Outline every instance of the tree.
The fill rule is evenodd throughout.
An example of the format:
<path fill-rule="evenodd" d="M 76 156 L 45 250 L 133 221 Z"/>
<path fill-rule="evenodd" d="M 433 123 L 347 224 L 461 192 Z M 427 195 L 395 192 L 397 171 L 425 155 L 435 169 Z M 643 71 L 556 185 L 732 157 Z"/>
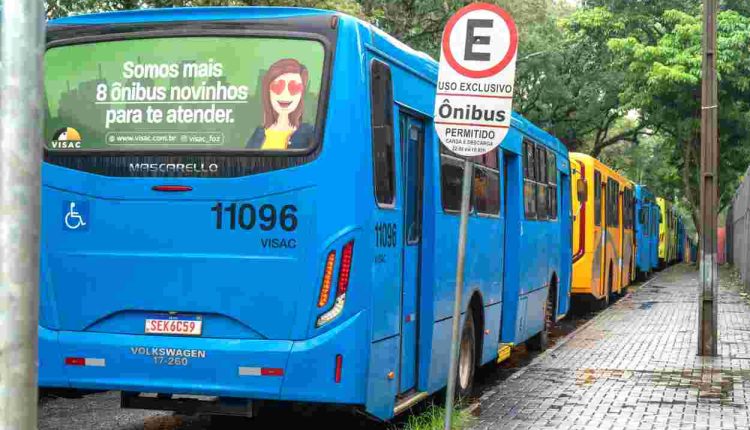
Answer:
<path fill-rule="evenodd" d="M 45 1 L 47 17 L 51 19 L 75 14 L 108 11 L 127 10 L 145 8 L 156 8 L 198 6 L 284 6 L 309 7 L 336 10 L 356 16 L 363 17 L 361 5 L 356 0 L 49 0 Z"/>
<path fill-rule="evenodd" d="M 671 162 L 680 169 L 683 195 L 693 206 L 694 221 L 698 219 L 698 172 L 700 161 L 700 128 L 701 106 L 700 94 L 702 53 L 702 21 L 700 16 L 672 10 L 665 12 L 661 19 L 665 29 L 657 41 L 641 40 L 633 36 L 611 40 L 609 44 L 619 63 L 626 71 L 625 79 L 626 85 L 621 95 L 623 106 L 640 111 L 649 123 L 657 125 L 663 137 L 672 145 Z M 718 68 L 720 79 L 720 139 L 721 151 L 719 183 L 721 205 L 727 204 L 734 190 L 732 186 L 750 161 L 750 149 L 748 145 L 750 138 L 750 53 L 746 48 L 750 42 L 750 17 L 728 10 L 719 14 L 718 41 Z"/>

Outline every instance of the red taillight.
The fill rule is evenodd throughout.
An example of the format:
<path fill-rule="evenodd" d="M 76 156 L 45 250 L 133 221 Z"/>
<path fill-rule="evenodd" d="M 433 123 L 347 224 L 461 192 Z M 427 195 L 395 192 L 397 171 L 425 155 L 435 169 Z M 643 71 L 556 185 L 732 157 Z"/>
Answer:
<path fill-rule="evenodd" d="M 337 296 L 341 296 L 347 292 L 351 270 L 353 250 L 354 242 L 352 241 L 344 245 L 342 252 L 342 257 L 338 281 Z"/>
<path fill-rule="evenodd" d="M 192 187 L 188 186 L 178 185 L 159 185 L 151 187 L 154 191 L 169 192 L 184 192 L 191 191 Z"/>
<path fill-rule="evenodd" d="M 85 366 L 85 358 L 75 357 L 66 357 L 65 359 L 65 363 L 66 365 L 77 366 Z"/>
<path fill-rule="evenodd" d="M 261 376 L 283 376 L 283 373 L 284 375 L 283 369 L 279 368 L 261 368 Z"/>
<path fill-rule="evenodd" d="M 321 308 L 325 306 L 329 299 L 336 256 L 336 251 L 331 251 L 328 255 L 326 261 L 322 283 L 318 303 L 318 307 Z"/>
<path fill-rule="evenodd" d="M 340 383 L 341 381 L 342 371 L 343 361 L 343 357 L 341 354 L 337 354 L 339 355 L 336 355 L 335 366 L 335 383 Z"/>
<path fill-rule="evenodd" d="M 319 316 L 316 321 L 316 327 L 321 327 L 335 319 L 342 313 L 345 303 L 350 277 L 352 261 L 354 241 L 351 241 L 343 246 L 341 261 L 339 271 L 337 288 L 334 302 L 331 308 Z M 324 274 L 324 282 L 321 291 L 321 297 L 318 303 L 320 308 L 326 303 L 330 292 L 330 282 L 327 290 L 325 282 L 326 278 Z M 331 261 L 331 254 L 335 262 L 335 251 L 330 251 L 328 261 Z M 326 301 L 322 300 L 324 290 L 326 293 Z M 331 271 L 333 266 L 331 263 Z"/>

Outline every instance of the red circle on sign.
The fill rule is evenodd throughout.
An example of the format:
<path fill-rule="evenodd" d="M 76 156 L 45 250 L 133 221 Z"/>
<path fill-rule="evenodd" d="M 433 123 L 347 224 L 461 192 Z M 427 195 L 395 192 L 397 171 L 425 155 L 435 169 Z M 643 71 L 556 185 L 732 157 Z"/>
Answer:
<path fill-rule="evenodd" d="M 462 75 L 472 78 L 484 78 L 495 75 L 504 69 L 512 60 L 516 52 L 518 44 L 518 36 L 517 29 L 513 20 L 509 14 L 503 9 L 495 5 L 483 3 L 475 3 L 463 8 L 450 18 L 446 25 L 442 39 L 442 47 L 445 59 L 454 70 Z M 487 10 L 495 13 L 501 17 L 508 27 L 510 34 L 510 43 L 509 50 L 500 62 L 490 68 L 483 70 L 474 70 L 468 69 L 460 65 L 453 55 L 450 49 L 450 36 L 454 27 L 460 18 L 469 13 L 478 10 Z"/>

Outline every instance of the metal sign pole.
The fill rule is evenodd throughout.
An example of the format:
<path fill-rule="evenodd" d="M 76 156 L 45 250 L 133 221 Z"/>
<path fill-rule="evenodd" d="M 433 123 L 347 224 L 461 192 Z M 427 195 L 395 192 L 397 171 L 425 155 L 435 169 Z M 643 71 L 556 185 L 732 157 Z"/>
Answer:
<path fill-rule="evenodd" d="M 445 430 L 451 429 L 458 363 L 460 357 L 461 319 L 467 229 L 473 180 L 473 167 L 472 158 L 489 154 L 502 142 L 510 129 L 518 43 L 518 32 L 513 18 L 499 6 L 487 3 L 472 3 L 458 10 L 446 23 L 441 42 L 441 53 L 435 104 L 434 126 L 441 143 L 453 154 L 465 157 L 462 189 L 461 212 L 457 257 L 456 278 L 449 370 L 446 393 Z"/>
<path fill-rule="evenodd" d="M 718 102 L 716 60 L 716 45 L 717 0 L 704 0 L 704 31 L 703 48 L 704 52 L 703 67 L 701 157 L 701 186 L 700 190 L 701 206 L 701 258 L 700 262 L 701 294 L 699 307 L 698 356 L 717 356 L 718 269 L 716 257 L 717 239 L 718 176 L 717 171 L 719 149 L 718 138 Z"/>
<path fill-rule="evenodd" d="M 43 134 L 42 109 L 42 61 L 44 37 L 44 23 L 43 2 L 39 0 L 12 0 L 3 2 L 2 17 L 0 84 L 0 430 L 21 430 L 36 429 L 37 422 L 37 351 L 40 207 L 40 171 Z"/>
<path fill-rule="evenodd" d="M 462 304 L 467 229 L 470 206 L 471 189 L 473 176 L 473 163 L 466 157 L 464 164 L 464 171 L 462 187 L 462 192 L 460 224 L 458 241 L 454 308 L 453 313 L 451 347 L 449 371 L 446 396 L 445 425 L 445 430 L 451 430 L 457 373 L 460 333 L 459 335 Z"/>

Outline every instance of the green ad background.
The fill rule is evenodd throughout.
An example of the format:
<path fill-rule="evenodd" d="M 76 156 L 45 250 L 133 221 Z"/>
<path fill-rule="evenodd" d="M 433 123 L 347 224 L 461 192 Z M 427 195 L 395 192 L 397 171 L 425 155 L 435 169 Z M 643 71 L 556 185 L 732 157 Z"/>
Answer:
<path fill-rule="evenodd" d="M 52 48 L 45 54 L 45 93 L 47 103 L 45 133 L 48 150 L 56 130 L 65 127 L 73 127 L 82 134 L 81 150 L 131 150 L 166 149 L 162 144 L 157 147 L 148 144 L 132 145 L 108 145 L 105 140 L 106 133 L 113 132 L 219 132 L 224 133 L 224 144 L 220 147 L 210 146 L 214 150 L 232 150 L 243 149 L 256 127 L 261 126 L 263 121 L 262 104 L 259 92 L 261 79 L 266 70 L 275 62 L 284 58 L 296 59 L 308 68 L 310 80 L 304 98 L 305 110 L 302 122 L 315 125 L 324 61 L 324 46 L 316 41 L 304 40 L 240 37 L 180 37 L 101 42 Z M 248 103 L 239 104 L 216 103 L 216 108 L 233 108 L 234 123 L 210 124 L 166 124 L 166 110 L 180 105 L 186 108 L 209 108 L 211 104 L 194 104 L 183 102 L 171 104 L 151 104 L 155 108 L 162 108 L 165 112 L 165 121 L 158 124 L 147 123 L 145 117 L 147 102 L 130 104 L 96 105 L 96 87 L 100 82 L 129 84 L 137 80 L 144 86 L 166 86 L 168 95 L 171 85 L 189 85 L 200 86 L 204 80 L 209 85 L 220 79 L 227 85 L 247 85 L 249 89 Z M 209 58 L 222 63 L 224 72 L 222 78 L 123 79 L 123 64 L 128 61 L 143 64 L 156 64 L 192 62 L 208 62 Z M 105 129 L 105 114 L 111 108 L 142 108 L 145 113 L 141 124 L 112 124 Z M 193 145 L 190 150 L 201 150 Z"/>

